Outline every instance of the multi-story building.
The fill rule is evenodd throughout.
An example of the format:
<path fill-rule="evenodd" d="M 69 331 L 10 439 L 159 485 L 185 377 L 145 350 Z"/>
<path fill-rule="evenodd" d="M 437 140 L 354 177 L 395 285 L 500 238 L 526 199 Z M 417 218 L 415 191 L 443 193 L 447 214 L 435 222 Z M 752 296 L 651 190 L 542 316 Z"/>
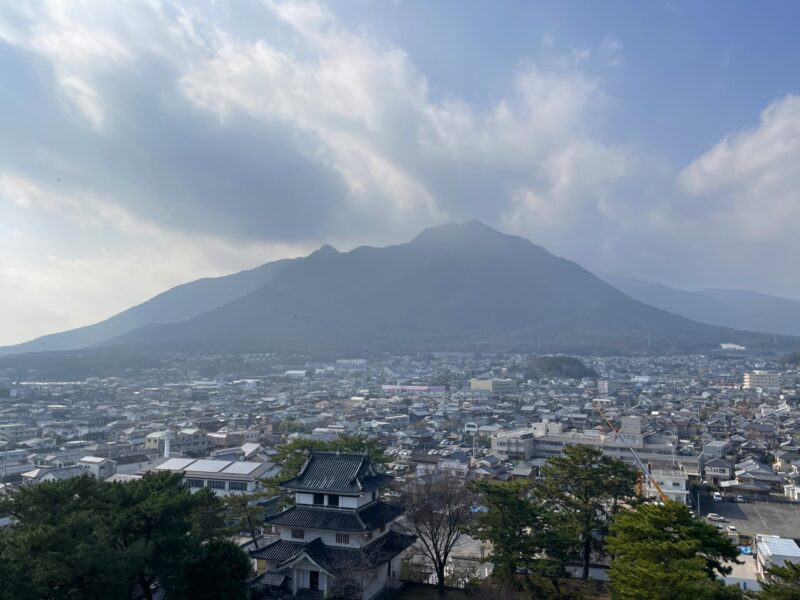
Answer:
<path fill-rule="evenodd" d="M 22 441 L 35 438 L 39 435 L 39 431 L 38 427 L 28 425 L 21 423 L 9 423 L 0 425 L 0 441 L 4 441 L 11 445 L 14 445 Z"/>
<path fill-rule="evenodd" d="M 650 470 L 644 489 L 644 497 L 659 497 L 658 491 L 652 481 L 657 482 L 663 492 L 669 500 L 683 504 L 689 504 L 688 475 L 682 469 L 664 468 L 656 468 Z"/>
<path fill-rule="evenodd" d="M 488 392 L 492 394 L 510 394 L 516 392 L 516 387 L 514 381 L 510 379 L 500 379 L 496 378 L 488 379 L 480 379 L 474 378 L 470 380 L 470 389 L 474 391 L 479 391 Z"/>
<path fill-rule="evenodd" d="M 105 480 L 115 474 L 117 462 L 108 458 L 92 456 L 84 456 L 76 464 L 84 470 L 100 481 Z"/>
<path fill-rule="evenodd" d="M 170 434 L 170 442 L 169 447 L 171 452 L 185 454 L 191 456 L 203 456 L 210 449 L 212 445 L 205 431 L 198 428 L 184 428 Z M 151 433 L 146 436 L 144 446 L 146 450 L 157 450 L 162 454 L 165 450 L 167 431 L 157 431 Z"/>
<path fill-rule="evenodd" d="M 641 418 L 636 416 L 623 416 L 621 431 L 604 434 L 596 432 L 564 432 L 560 424 L 549 422 L 538 423 L 527 429 L 500 432 L 492 435 L 491 446 L 492 452 L 501 459 L 513 462 L 523 462 L 536 458 L 545 458 L 561 455 L 565 446 L 581 444 L 599 448 L 608 456 L 620 459 L 633 466 L 638 465 L 630 450 L 632 447 L 644 463 L 658 464 L 672 462 L 697 470 L 698 456 L 677 455 L 674 446 L 664 443 L 652 443 L 643 432 Z"/>
<path fill-rule="evenodd" d="M 376 472 L 366 455 L 314 452 L 297 476 L 281 484 L 281 489 L 294 494 L 295 505 L 265 520 L 277 529 L 279 539 L 263 548 L 250 552 L 256 560 L 258 574 L 272 585 L 287 587 L 295 595 L 315 595 L 321 598 L 334 594 L 368 600 L 383 592 L 389 581 L 399 577 L 401 556 L 415 538 L 393 530 L 390 526 L 402 515 L 403 509 L 380 500 L 381 490 L 391 482 L 391 476 Z"/>
<path fill-rule="evenodd" d="M 617 390 L 617 386 L 614 382 L 607 380 L 598 380 L 597 385 L 597 391 L 600 396 L 607 396 L 615 394 Z"/>
<path fill-rule="evenodd" d="M 754 371 L 744 373 L 743 380 L 743 387 L 746 389 L 754 389 L 758 388 L 767 389 L 777 389 L 781 387 L 781 373 L 774 373 L 762 370 L 754 370 Z"/>
<path fill-rule="evenodd" d="M 703 468 L 704 478 L 709 481 L 712 485 L 718 485 L 723 481 L 727 481 L 732 479 L 734 474 L 734 463 L 724 458 L 713 458 L 705 462 Z"/>

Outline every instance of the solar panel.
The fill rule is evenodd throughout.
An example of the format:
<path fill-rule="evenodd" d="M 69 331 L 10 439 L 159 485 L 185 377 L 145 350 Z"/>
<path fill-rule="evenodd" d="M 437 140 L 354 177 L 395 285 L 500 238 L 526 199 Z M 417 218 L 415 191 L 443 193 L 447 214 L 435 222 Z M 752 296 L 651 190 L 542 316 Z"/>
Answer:
<path fill-rule="evenodd" d="M 236 462 L 232 463 L 229 467 L 225 468 L 223 472 L 229 474 L 239 474 L 244 475 L 249 474 L 258 468 L 262 464 L 255 462 Z"/>
<path fill-rule="evenodd" d="M 208 472 L 215 473 L 219 472 L 230 464 L 230 461 L 210 460 L 196 460 L 187 471 L 198 472 Z"/>
<path fill-rule="evenodd" d="M 194 459 L 176 458 L 170 458 L 163 463 L 156 467 L 157 470 L 161 470 L 180 471 L 186 468 L 190 464 L 194 462 Z"/>

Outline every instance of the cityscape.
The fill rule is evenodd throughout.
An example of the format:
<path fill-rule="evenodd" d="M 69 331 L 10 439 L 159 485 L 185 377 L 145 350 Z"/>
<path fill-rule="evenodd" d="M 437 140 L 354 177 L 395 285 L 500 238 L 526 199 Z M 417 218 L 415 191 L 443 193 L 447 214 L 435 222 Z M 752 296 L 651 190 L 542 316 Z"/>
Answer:
<path fill-rule="evenodd" d="M 249 551 L 261 580 L 296 591 L 310 585 L 308 571 L 276 569 L 274 544 L 285 538 L 282 532 L 315 527 L 281 517 L 280 506 L 263 482 L 281 475 L 277 448 L 303 439 L 330 443 L 356 436 L 375 441 L 386 455 L 386 477 L 376 488 L 392 507 L 392 485 L 419 478 L 448 477 L 467 485 L 475 481 L 535 481 L 549 458 L 561 454 L 567 445 L 588 445 L 631 466 L 645 465 L 648 474 L 639 476 L 637 495 L 655 500 L 662 494 L 715 526 L 740 547 L 762 550 L 744 555 L 724 582 L 756 591 L 775 551 L 792 560 L 800 554 L 793 540 L 800 538 L 800 368 L 777 358 L 760 358 L 738 350 L 721 350 L 705 355 L 571 357 L 459 353 L 356 357 L 322 360 L 300 355 L 178 356 L 133 375 L 87 378 L 81 381 L 24 381 L 6 370 L 0 380 L 1 492 L 12 495 L 14 488 L 89 474 L 104 482 L 127 482 L 158 470 L 178 473 L 190 491 L 205 488 L 222 497 L 235 493 L 262 495 L 256 543 L 241 531 L 242 547 Z M 489 545 L 465 534 L 453 548 L 451 577 L 487 577 L 491 570 Z M 345 524 L 330 536 L 333 547 L 353 533 Z M 401 567 L 399 552 L 387 571 L 399 580 Z M 403 512 L 384 513 L 383 528 Z M 391 583 L 389 577 L 375 580 L 376 589 Z M 592 561 L 607 567 L 608 557 L 598 556 Z M 308 499 L 323 491 L 311 486 Z M 321 531 L 331 532 L 330 525 L 316 524 Z M 307 502 L 299 491 L 297 508 Z M 317 578 L 315 588 L 329 589 Z"/>
<path fill-rule="evenodd" d="M 800 600 L 800 137 L 800 2 L 567 0 L 4 0 L 0 10 L 0 600 Z"/>

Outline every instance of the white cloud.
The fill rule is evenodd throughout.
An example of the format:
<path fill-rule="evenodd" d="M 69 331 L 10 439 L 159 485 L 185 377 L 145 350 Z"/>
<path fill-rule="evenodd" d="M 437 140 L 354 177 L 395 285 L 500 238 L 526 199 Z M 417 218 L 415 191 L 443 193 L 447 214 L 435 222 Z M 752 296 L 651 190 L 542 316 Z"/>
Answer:
<path fill-rule="evenodd" d="M 263 41 L 243 42 L 229 39 L 207 60 L 198 62 L 180 81 L 181 90 L 194 105 L 215 114 L 223 123 L 237 114 L 290 124 L 311 136 L 318 144 L 312 153 L 338 172 L 349 188 L 353 204 L 390 214 L 392 222 L 421 224 L 470 214 L 470 201 L 459 197 L 470 190 L 453 185 L 471 165 L 494 186 L 492 200 L 500 210 L 512 200 L 511 187 L 549 187 L 553 169 L 558 170 L 558 188 L 572 187 L 571 176 L 602 170 L 605 180 L 623 174 L 619 168 L 607 169 L 608 164 L 624 162 L 625 149 L 613 148 L 587 138 L 582 132 L 588 113 L 605 102 L 597 80 L 577 70 L 590 51 L 571 52 L 570 68 L 548 69 L 529 64 L 513 81 L 512 93 L 489 108 L 477 108 L 453 96 L 437 102 L 430 97 L 428 83 L 404 51 L 342 28 L 322 5 L 312 2 L 267 4 L 295 32 L 300 50 L 294 54 Z M 567 158 L 580 153 L 583 163 L 578 170 L 546 164 L 552 154 Z"/>
<path fill-rule="evenodd" d="M 592 268 L 614 267 L 637 275 L 677 272 L 690 263 L 699 277 L 718 277 L 765 258 L 776 236 L 796 251 L 793 224 L 799 221 L 800 99 L 792 95 L 766 108 L 757 126 L 727 137 L 679 173 L 642 149 L 608 141 L 596 133 L 613 103 L 608 97 L 604 73 L 623 64 L 623 44 L 611 34 L 594 46 L 568 46 L 547 33 L 541 38 L 542 56 L 524 58 L 505 89 L 491 89 L 483 105 L 452 94 L 432 93 L 428 78 L 405 49 L 348 27 L 319 2 L 266 2 L 248 7 L 264 21 L 236 31 L 237 3 L 178 4 L 167 0 L 125 4 L 39 0 L 0 6 L 0 41 L 49 66 L 49 84 L 65 107 L 46 124 L 30 121 L 24 137 L 4 140 L 15 156 L 0 154 L 0 251 L 13 258 L 0 264 L 0 281 L 18 292 L 0 300 L 0 314 L 20 314 L 36 334 L 104 317 L 178 282 L 242 268 L 282 256 L 300 254 L 327 240 L 345 249 L 359 243 L 397 242 L 438 221 L 477 218 L 529 237 Z M 771 275 L 792 269 L 777 261 Z M 18 117 L 0 114 L 0 127 Z M 22 328 L 0 343 L 23 337 Z M 42 319 L 27 318 L 35 305 Z M 719 258 L 702 246 L 713 242 Z"/>
<path fill-rule="evenodd" d="M 800 97 L 790 95 L 771 104 L 762 112 L 757 126 L 727 136 L 712 148 L 687 166 L 680 174 L 679 183 L 694 201 L 693 209 L 698 218 L 708 221 L 719 231 L 745 241 L 766 241 L 777 238 L 786 238 L 800 249 L 800 243 L 793 229 L 800 220 Z"/>

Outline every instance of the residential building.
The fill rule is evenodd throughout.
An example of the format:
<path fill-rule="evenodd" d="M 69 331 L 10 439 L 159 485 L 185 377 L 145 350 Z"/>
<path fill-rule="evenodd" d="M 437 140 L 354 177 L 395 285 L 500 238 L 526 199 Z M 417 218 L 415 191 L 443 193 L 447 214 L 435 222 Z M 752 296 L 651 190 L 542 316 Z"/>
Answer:
<path fill-rule="evenodd" d="M 476 391 L 488 392 L 491 394 L 508 394 L 516 392 L 516 386 L 514 381 L 510 379 L 501 379 L 497 378 L 485 379 L 474 378 L 470 380 L 470 389 Z"/>
<path fill-rule="evenodd" d="M 208 438 L 206 432 L 198 428 L 184 428 L 170 433 L 169 448 L 170 453 L 183 454 L 191 456 L 204 456 L 211 446 L 211 443 Z M 158 450 L 161 455 L 165 452 L 165 448 L 167 432 L 166 430 L 153 432 L 147 435 L 145 439 L 145 450 Z"/>
<path fill-rule="evenodd" d="M 115 474 L 117 462 L 108 458 L 92 456 L 85 456 L 77 462 L 77 465 L 97 479 L 103 481 Z"/>
<path fill-rule="evenodd" d="M 689 503 L 688 475 L 681 469 L 660 468 L 650 469 L 649 478 L 645 478 L 644 497 L 659 497 L 658 491 L 652 481 L 657 482 L 664 494 L 669 500 L 683 504 L 688 505 Z"/>
<path fill-rule="evenodd" d="M 779 389 L 781 386 L 781 374 L 762 370 L 754 370 L 743 374 L 743 385 L 744 389 Z"/>

